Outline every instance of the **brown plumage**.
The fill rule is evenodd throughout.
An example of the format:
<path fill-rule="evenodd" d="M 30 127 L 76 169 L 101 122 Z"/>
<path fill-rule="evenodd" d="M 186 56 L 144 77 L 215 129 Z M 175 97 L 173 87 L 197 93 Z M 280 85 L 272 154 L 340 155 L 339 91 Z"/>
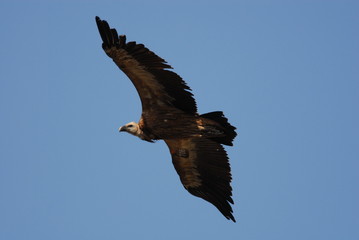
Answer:
<path fill-rule="evenodd" d="M 126 42 L 126 35 L 118 36 L 117 31 L 110 28 L 107 22 L 96 16 L 96 22 L 103 42 L 102 47 L 105 52 L 130 79 L 134 85 L 140 97 L 142 105 L 142 114 L 138 123 L 131 122 L 121 127 L 119 131 L 125 131 L 142 139 L 150 142 L 161 139 L 165 141 L 170 151 L 173 163 L 183 185 L 190 193 L 211 203 L 228 219 L 235 221 L 230 203 L 233 204 L 232 195 L 230 166 L 226 152 L 222 145 L 233 146 L 232 141 L 236 136 L 235 127 L 229 124 L 227 118 L 220 111 L 199 115 L 197 111 L 197 106 L 190 89 L 180 76 L 169 70 L 171 66 L 167 64 L 165 60 L 161 58 L 141 44 L 134 42 Z"/>

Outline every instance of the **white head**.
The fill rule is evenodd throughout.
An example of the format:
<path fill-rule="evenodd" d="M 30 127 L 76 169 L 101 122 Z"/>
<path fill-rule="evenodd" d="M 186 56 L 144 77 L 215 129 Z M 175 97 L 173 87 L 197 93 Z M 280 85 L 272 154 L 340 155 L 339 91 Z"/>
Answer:
<path fill-rule="evenodd" d="M 120 132 L 124 131 L 129 133 L 135 136 L 139 136 L 141 132 L 137 123 L 133 122 L 131 122 L 119 128 L 119 129 Z"/>

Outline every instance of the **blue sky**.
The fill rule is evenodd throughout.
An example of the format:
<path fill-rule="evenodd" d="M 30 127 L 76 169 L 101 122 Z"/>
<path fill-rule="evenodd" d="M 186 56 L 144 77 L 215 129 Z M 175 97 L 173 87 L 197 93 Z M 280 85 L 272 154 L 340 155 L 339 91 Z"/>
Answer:
<path fill-rule="evenodd" d="M 0 1 L 1 33 L 0 50 L 0 239 L 184 239 L 276 239 L 359 239 L 359 209 L 358 173 L 359 147 L 359 29 L 359 3 L 355 1 L 314 1 L 303 1 L 145 1 Z M 187 193 L 182 186 L 172 165 L 168 149 L 162 141 L 151 144 L 117 131 L 118 127 L 130 121 L 138 121 L 141 111 L 140 101 L 132 84 L 104 53 L 94 19 L 97 14 L 129 39 L 142 43 L 168 61 L 193 90 L 201 113 L 222 109 L 233 125 L 237 126 L 239 134 L 233 148 L 227 148 L 232 167 L 236 223 L 229 222 L 210 204 Z"/>

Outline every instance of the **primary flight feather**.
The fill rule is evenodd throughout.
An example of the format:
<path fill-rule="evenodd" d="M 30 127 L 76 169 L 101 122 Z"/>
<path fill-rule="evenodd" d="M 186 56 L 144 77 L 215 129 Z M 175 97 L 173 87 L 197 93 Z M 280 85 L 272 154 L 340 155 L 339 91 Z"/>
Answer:
<path fill-rule="evenodd" d="M 233 204 L 231 182 L 231 171 L 227 155 L 222 145 L 232 146 L 233 139 L 237 136 L 235 129 L 221 111 L 212 112 L 200 115 L 197 112 L 197 106 L 190 89 L 180 76 L 173 72 L 167 62 L 141 44 L 134 42 L 126 42 L 126 36 L 117 34 L 116 30 L 110 28 L 107 22 L 96 17 L 97 26 L 103 42 L 102 47 L 105 52 L 130 79 L 138 92 L 142 105 L 142 113 L 139 122 L 131 122 L 119 128 L 119 131 L 125 131 L 146 141 L 153 142 L 153 140 L 164 140 L 168 147 L 171 155 L 173 164 L 185 189 L 192 194 L 211 203 L 228 219 L 235 221 L 230 203 Z"/>

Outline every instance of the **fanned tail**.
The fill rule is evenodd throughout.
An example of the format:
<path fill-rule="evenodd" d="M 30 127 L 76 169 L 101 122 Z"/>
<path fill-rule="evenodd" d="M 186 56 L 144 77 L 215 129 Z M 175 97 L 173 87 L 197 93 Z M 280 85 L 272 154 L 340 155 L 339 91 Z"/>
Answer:
<path fill-rule="evenodd" d="M 220 137 L 210 138 L 217 142 L 225 145 L 232 146 L 233 146 L 233 141 L 237 134 L 235 131 L 236 128 L 229 123 L 227 118 L 224 115 L 222 111 L 214 111 L 216 112 L 212 112 L 200 115 L 200 117 L 210 119 L 218 123 L 223 127 L 224 131 L 224 137 Z"/>

